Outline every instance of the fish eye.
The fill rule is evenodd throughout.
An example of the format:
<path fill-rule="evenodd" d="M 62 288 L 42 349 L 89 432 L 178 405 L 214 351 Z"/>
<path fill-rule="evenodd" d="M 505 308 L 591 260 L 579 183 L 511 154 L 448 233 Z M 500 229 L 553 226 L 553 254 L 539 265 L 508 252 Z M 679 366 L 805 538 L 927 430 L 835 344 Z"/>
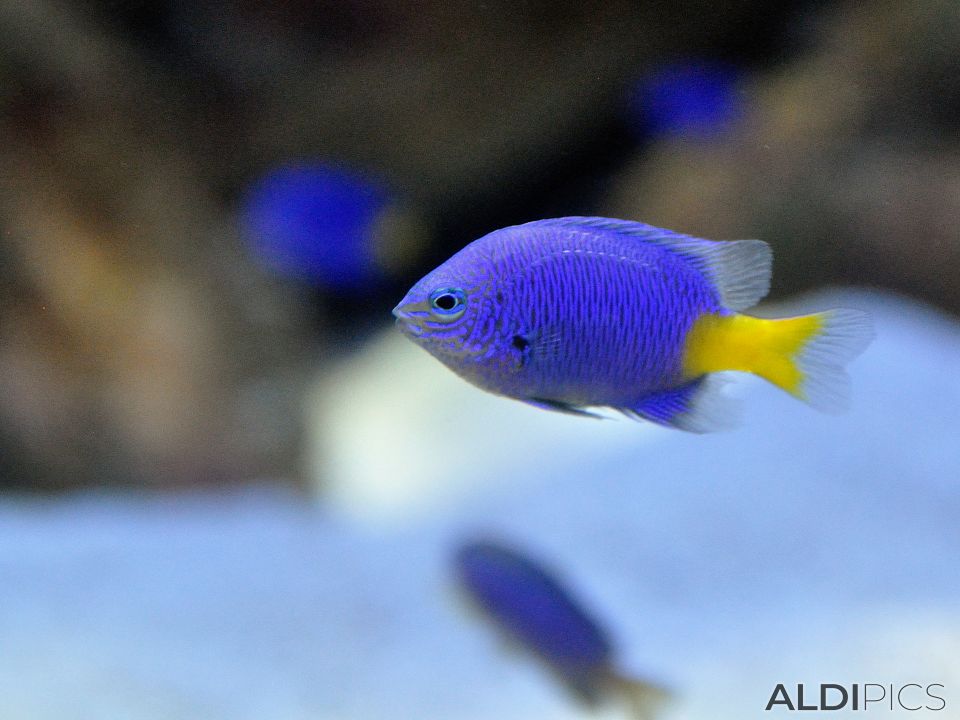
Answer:
<path fill-rule="evenodd" d="M 451 311 L 457 306 L 457 300 L 454 295 L 448 293 L 439 296 L 435 299 L 434 303 L 437 308 L 444 311 Z"/>
<path fill-rule="evenodd" d="M 451 319 L 455 316 L 459 316 L 465 310 L 466 298 L 464 292 L 457 288 L 440 289 L 431 294 L 430 299 L 430 307 L 439 314 L 446 316 Z"/>

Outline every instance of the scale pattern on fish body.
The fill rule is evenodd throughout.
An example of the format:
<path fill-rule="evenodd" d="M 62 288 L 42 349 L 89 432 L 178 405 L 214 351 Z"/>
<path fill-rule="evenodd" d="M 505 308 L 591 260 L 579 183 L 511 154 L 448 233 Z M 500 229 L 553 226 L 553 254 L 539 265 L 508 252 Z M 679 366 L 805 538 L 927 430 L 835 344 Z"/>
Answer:
<path fill-rule="evenodd" d="M 724 425 L 728 412 L 719 407 L 711 374 L 726 369 L 754 372 L 811 404 L 825 408 L 841 403 L 846 391 L 843 364 L 863 349 L 873 334 L 867 317 L 855 310 L 830 311 L 797 319 L 763 320 L 738 313 L 759 301 L 770 287 L 771 255 L 767 244 L 754 240 L 723 242 L 704 240 L 635 222 L 601 218 L 572 217 L 538 221 L 495 231 L 470 244 L 417 283 L 394 311 L 402 330 L 459 375 L 485 390 L 553 410 L 583 414 L 591 407 L 612 407 L 632 416 L 688 430 L 705 431 Z"/>

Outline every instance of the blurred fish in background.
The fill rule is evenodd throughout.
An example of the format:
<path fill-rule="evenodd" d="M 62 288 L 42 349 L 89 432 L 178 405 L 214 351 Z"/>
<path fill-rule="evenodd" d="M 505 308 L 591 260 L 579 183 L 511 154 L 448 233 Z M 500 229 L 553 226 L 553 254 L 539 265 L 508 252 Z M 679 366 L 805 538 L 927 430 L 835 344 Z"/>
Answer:
<path fill-rule="evenodd" d="M 744 98 L 739 86 L 741 73 L 735 66 L 721 62 L 691 59 L 653 68 L 628 89 L 627 108 L 635 132 L 640 139 L 667 137 L 671 136 L 693 140 L 700 139 L 709 140 L 720 136 L 735 126 L 745 108 Z"/>
<path fill-rule="evenodd" d="M 637 718 L 650 719 L 669 696 L 666 690 L 647 681 L 625 676 L 616 666 L 613 646 L 607 634 L 589 615 L 566 587 L 538 563 L 516 550 L 499 542 L 483 539 L 463 544 L 455 554 L 455 570 L 460 585 L 472 602 L 485 612 L 499 629 L 540 658 L 577 699 L 589 707 L 595 707 L 609 701 L 612 694 L 620 695 Z"/>
<path fill-rule="evenodd" d="M 318 285 L 330 291 L 358 295 L 383 282 L 398 265 L 416 255 L 424 230 L 417 227 L 417 219 L 379 182 L 343 168 L 320 164 L 298 164 L 275 169 L 251 188 L 242 211 L 245 234 L 252 254 L 269 269 L 283 277 Z"/>

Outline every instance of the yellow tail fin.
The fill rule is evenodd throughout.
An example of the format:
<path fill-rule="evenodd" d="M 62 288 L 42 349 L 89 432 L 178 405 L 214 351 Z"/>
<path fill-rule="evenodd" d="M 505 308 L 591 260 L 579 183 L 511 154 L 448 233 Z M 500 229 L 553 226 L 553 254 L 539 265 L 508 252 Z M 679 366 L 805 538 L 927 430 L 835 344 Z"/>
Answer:
<path fill-rule="evenodd" d="M 778 319 L 766 319 L 737 314 L 725 315 L 710 314 L 702 316 L 694 325 L 687 336 L 684 360 L 684 373 L 691 378 L 718 371 L 735 370 L 756 374 L 820 410 L 833 411 L 844 407 L 849 393 L 849 381 L 843 366 L 862 351 L 873 337 L 872 326 L 866 314 L 856 310 L 832 310 L 810 315 Z"/>

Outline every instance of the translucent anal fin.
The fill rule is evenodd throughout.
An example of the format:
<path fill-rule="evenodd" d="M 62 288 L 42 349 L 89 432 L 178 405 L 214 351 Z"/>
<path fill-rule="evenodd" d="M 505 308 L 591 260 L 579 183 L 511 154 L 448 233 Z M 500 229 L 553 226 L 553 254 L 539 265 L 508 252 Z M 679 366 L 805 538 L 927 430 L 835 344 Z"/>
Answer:
<path fill-rule="evenodd" d="M 695 433 L 704 433 L 727 429 L 736 425 L 739 415 L 737 405 L 721 393 L 723 379 L 715 376 L 705 376 L 679 387 L 648 395 L 634 405 L 617 409 L 628 417 L 645 420 Z"/>

